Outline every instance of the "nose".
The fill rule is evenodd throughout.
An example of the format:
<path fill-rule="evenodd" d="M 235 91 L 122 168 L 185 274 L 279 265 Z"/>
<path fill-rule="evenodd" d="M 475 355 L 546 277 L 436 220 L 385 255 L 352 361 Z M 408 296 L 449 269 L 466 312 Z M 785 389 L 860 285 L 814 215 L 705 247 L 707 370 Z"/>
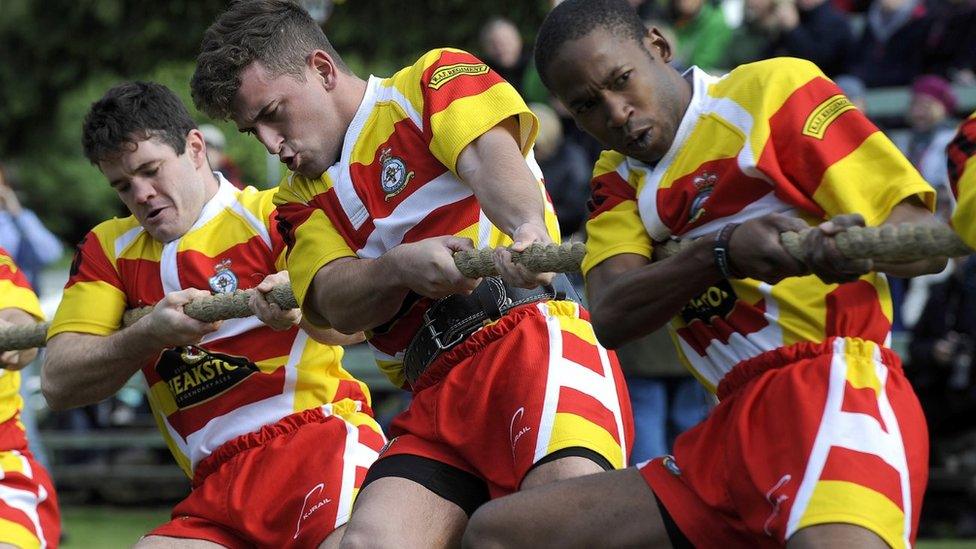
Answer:
<path fill-rule="evenodd" d="M 277 132 L 265 125 L 257 125 L 255 128 L 256 136 L 260 142 L 264 145 L 269 153 L 275 155 L 280 153 L 283 141 L 283 137 Z"/>
<path fill-rule="evenodd" d="M 610 93 L 605 99 L 605 102 L 608 113 L 608 125 L 613 128 L 620 128 L 626 125 L 630 117 L 633 110 L 625 98 L 611 94 Z"/>
<path fill-rule="evenodd" d="M 133 180 L 131 184 L 133 188 L 133 195 L 137 203 L 144 204 L 148 202 L 157 195 L 156 191 L 151 182 L 138 178 Z"/>

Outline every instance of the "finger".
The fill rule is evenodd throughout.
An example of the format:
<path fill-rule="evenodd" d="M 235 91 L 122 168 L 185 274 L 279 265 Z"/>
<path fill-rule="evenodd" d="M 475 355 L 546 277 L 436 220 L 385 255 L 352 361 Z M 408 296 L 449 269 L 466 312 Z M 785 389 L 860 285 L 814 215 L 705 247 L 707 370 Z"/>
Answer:
<path fill-rule="evenodd" d="M 473 240 L 469 238 L 455 237 L 451 237 L 445 240 L 444 244 L 454 252 L 469 250 L 473 250 L 475 249 Z"/>

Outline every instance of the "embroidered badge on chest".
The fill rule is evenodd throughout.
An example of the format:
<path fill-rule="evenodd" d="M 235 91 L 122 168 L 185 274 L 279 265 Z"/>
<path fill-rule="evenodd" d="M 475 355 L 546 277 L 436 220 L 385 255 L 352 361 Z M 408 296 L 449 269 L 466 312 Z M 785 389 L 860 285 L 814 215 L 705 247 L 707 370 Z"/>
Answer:
<path fill-rule="evenodd" d="M 381 187 L 385 194 L 385 200 L 388 201 L 403 191 L 414 175 L 414 171 L 408 171 L 405 163 L 400 157 L 392 156 L 391 148 L 385 148 L 381 151 L 380 158 L 381 163 L 380 174 L 380 181 Z"/>
<path fill-rule="evenodd" d="M 693 223 L 703 216 L 705 212 L 704 206 L 713 190 L 717 182 L 717 175 L 710 172 L 705 172 L 694 178 L 693 183 L 696 190 L 696 194 L 692 202 L 689 214 L 689 223 Z"/>
<path fill-rule="evenodd" d="M 209 279 L 209 284 L 214 293 L 233 293 L 238 287 L 238 279 L 235 273 L 230 270 L 231 259 L 223 259 L 221 262 L 215 265 L 215 269 L 216 273 Z"/>

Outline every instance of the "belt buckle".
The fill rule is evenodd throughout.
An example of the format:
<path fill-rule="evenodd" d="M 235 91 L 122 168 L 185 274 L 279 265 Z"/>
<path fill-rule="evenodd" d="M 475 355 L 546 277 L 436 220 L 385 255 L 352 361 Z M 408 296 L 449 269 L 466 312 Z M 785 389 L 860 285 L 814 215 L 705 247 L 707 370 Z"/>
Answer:
<path fill-rule="evenodd" d="M 432 339 L 440 352 L 445 351 L 451 348 L 460 342 L 464 337 L 463 331 L 459 332 L 452 340 L 445 344 L 441 341 L 441 337 L 445 333 L 437 332 L 432 323 L 426 325 L 426 327 L 430 333 Z"/>

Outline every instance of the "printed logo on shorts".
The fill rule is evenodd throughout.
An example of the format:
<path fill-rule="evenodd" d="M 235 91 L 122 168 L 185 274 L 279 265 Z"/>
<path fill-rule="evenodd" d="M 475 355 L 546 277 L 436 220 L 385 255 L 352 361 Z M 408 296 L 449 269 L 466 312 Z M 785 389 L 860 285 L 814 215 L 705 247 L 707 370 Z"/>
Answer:
<path fill-rule="evenodd" d="M 295 533 L 292 539 L 297 539 L 299 535 L 303 523 L 311 517 L 315 513 L 333 501 L 328 498 L 319 498 L 324 490 L 324 483 L 320 483 L 315 486 L 306 494 L 298 520 Z"/>
<path fill-rule="evenodd" d="M 214 266 L 215 270 L 215 274 L 209 279 L 209 284 L 214 293 L 233 293 L 238 287 L 238 279 L 235 273 L 230 270 L 231 260 L 227 257 Z"/>
<path fill-rule="evenodd" d="M 531 428 L 527 426 L 516 427 L 516 424 L 520 422 L 524 415 L 525 411 L 524 407 L 520 407 L 515 412 L 510 423 L 510 436 L 513 459 L 514 461 L 516 458 L 516 445 L 523 436 L 531 430 Z"/>
<path fill-rule="evenodd" d="M 681 470 L 677 464 L 674 456 L 670 455 L 665 455 L 662 459 L 662 466 L 672 474 L 676 476 L 681 475 Z"/>
<path fill-rule="evenodd" d="M 400 158 L 392 155 L 392 151 L 389 147 L 381 150 L 380 159 L 381 163 L 380 174 L 380 181 L 381 187 L 385 194 L 385 200 L 388 201 L 403 191 L 409 182 L 414 176 L 414 171 L 408 171 L 405 162 Z"/>
<path fill-rule="evenodd" d="M 766 492 L 765 496 L 767 500 L 772 506 L 772 510 L 764 524 L 764 531 L 768 536 L 773 536 L 772 525 L 775 520 L 778 516 L 782 504 L 789 499 L 788 495 L 782 493 L 781 491 L 792 478 L 791 474 L 785 474 L 779 480 L 771 489 Z"/>

